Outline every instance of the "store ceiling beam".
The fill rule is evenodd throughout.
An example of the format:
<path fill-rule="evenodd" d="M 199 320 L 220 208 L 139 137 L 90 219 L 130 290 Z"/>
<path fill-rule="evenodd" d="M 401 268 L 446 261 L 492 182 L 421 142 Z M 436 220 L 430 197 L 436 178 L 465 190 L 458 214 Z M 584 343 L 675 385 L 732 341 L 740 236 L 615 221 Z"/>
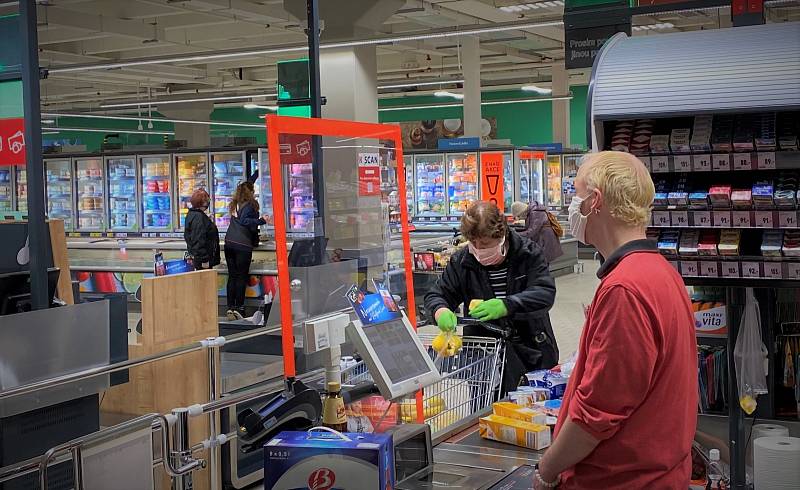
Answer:
<path fill-rule="evenodd" d="M 38 8 L 39 30 L 45 30 L 53 26 L 60 26 L 86 30 L 92 32 L 98 32 L 143 39 L 164 39 L 164 30 L 140 20 L 124 20 L 107 16 L 87 14 L 51 5 L 40 5 Z"/>
<path fill-rule="evenodd" d="M 183 7 L 190 8 L 194 11 L 199 11 L 217 13 L 221 12 L 250 20 L 255 20 L 266 23 L 284 21 L 289 20 L 288 16 L 284 16 L 276 15 L 276 13 L 285 14 L 283 10 L 271 6 L 265 5 L 261 2 L 253 2 L 245 0 L 192 0 Z"/>
<path fill-rule="evenodd" d="M 182 15 L 183 11 L 177 5 L 163 2 L 146 4 L 137 0 L 114 1 L 104 0 L 91 0 L 93 1 L 79 2 L 68 4 L 70 8 L 84 13 L 114 17 L 127 20 L 148 20 L 156 18 L 160 21 L 169 16 Z M 63 8 L 65 1 L 61 0 L 56 3 Z"/>

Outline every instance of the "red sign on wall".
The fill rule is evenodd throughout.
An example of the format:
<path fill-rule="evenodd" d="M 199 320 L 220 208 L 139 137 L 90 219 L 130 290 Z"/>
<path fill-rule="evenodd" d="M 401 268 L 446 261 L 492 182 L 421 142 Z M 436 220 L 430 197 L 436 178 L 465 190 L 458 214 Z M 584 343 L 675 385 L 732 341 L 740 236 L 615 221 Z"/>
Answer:
<path fill-rule="evenodd" d="M 6 119 L 0 119 L 0 165 L 24 165 L 26 162 L 25 151 L 24 118 L 8 118 Z"/>
<path fill-rule="evenodd" d="M 483 152 L 480 154 L 481 162 L 481 192 L 482 200 L 492 202 L 499 208 L 501 212 L 504 212 L 504 196 L 503 173 L 504 162 L 503 153 L 491 153 Z"/>
<path fill-rule="evenodd" d="M 381 183 L 380 166 L 380 158 L 378 153 L 359 153 L 358 158 L 358 162 L 359 196 L 373 196 L 380 195 L 381 191 L 380 187 Z"/>

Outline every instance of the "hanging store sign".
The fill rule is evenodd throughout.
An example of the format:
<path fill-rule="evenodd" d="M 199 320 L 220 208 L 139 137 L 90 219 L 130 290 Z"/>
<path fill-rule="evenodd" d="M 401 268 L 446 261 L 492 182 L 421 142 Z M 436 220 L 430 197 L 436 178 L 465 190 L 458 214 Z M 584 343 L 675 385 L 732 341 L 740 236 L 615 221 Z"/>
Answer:
<path fill-rule="evenodd" d="M 504 212 L 504 189 L 503 180 L 504 158 L 503 153 L 486 152 L 482 152 L 480 156 L 481 162 L 481 192 L 482 200 L 491 202 L 498 206 L 501 212 Z"/>
<path fill-rule="evenodd" d="M 17 165 L 25 165 L 26 161 L 24 126 L 24 118 L 7 118 L 5 119 L 0 119 L 0 166 Z"/>
<path fill-rule="evenodd" d="M 438 140 L 438 150 L 451 150 L 455 149 L 468 150 L 475 150 L 480 148 L 481 144 L 481 139 L 478 137 L 459 137 L 461 138 L 441 139 Z"/>
<path fill-rule="evenodd" d="M 307 135 L 297 135 L 281 134 L 279 142 L 281 161 L 282 164 L 308 164 L 312 163 L 312 137 Z"/>
<path fill-rule="evenodd" d="M 565 37 L 565 65 L 566 69 L 591 68 L 595 58 L 606 41 L 618 32 L 631 33 L 631 14 L 627 2 L 615 0 L 610 0 L 599 2 L 589 2 L 584 5 L 566 6 L 564 15 Z"/>
<path fill-rule="evenodd" d="M 358 158 L 358 180 L 359 196 L 363 197 L 370 196 L 377 196 L 381 194 L 380 183 L 380 155 L 377 153 L 359 153 Z"/>

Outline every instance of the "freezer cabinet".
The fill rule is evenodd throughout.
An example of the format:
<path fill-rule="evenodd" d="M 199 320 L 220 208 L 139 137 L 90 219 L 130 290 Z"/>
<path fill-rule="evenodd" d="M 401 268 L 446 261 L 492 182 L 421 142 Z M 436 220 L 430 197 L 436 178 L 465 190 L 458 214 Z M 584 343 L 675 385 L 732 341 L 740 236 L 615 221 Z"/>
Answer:
<path fill-rule="evenodd" d="M 28 203 L 27 202 L 27 170 L 25 165 L 19 165 L 14 167 L 15 201 L 16 207 L 16 211 L 23 212 L 27 212 Z"/>
<path fill-rule="evenodd" d="M 215 222 L 220 231 L 225 231 L 228 227 L 230 222 L 229 207 L 237 185 L 245 179 L 245 151 L 233 151 L 231 152 L 212 152 L 210 155 L 213 174 L 213 210 Z"/>
<path fill-rule="evenodd" d="M 450 216 L 461 215 L 465 212 L 468 206 L 479 199 L 478 155 L 475 151 L 468 153 L 446 153 L 447 163 L 448 199 Z"/>
<path fill-rule="evenodd" d="M 171 155 L 156 155 L 140 156 L 139 160 L 142 220 L 142 227 L 144 231 L 170 231 L 174 228 L 173 219 L 173 203 L 171 191 L 172 187 L 172 174 Z"/>
<path fill-rule="evenodd" d="M 106 227 L 106 197 L 103 159 L 99 157 L 75 158 L 74 160 L 76 179 L 76 189 L 77 231 L 105 231 Z"/>
<path fill-rule="evenodd" d="M 414 155 L 415 169 L 416 216 L 443 216 L 447 214 L 448 208 L 446 185 L 445 154 L 420 154 Z"/>
<path fill-rule="evenodd" d="M 8 211 L 9 212 L 15 210 L 14 203 L 14 174 L 15 168 L 10 166 L 0 167 L 0 212 Z"/>
<path fill-rule="evenodd" d="M 517 199 L 525 203 L 530 203 L 534 202 L 544 204 L 544 188 L 543 175 L 544 163 L 547 157 L 546 152 L 520 149 L 522 150 L 516 150 L 516 159 L 517 163 L 515 166 L 516 178 L 515 182 Z"/>
<path fill-rule="evenodd" d="M 184 154 L 175 154 L 174 158 L 177 170 L 177 190 L 178 228 L 183 229 L 186 216 L 190 207 L 190 199 L 193 193 L 199 189 L 209 189 L 209 153 L 186 153 Z"/>
<path fill-rule="evenodd" d="M 136 156 L 129 156 L 105 157 L 108 193 L 109 227 L 112 231 L 139 231 L 140 225 L 138 200 L 138 178 Z"/>
<path fill-rule="evenodd" d="M 71 231 L 73 227 L 73 194 L 72 161 L 68 158 L 63 159 L 50 159 L 44 161 L 47 204 L 47 214 L 50 219 L 60 219 L 64 221 L 64 226 L 66 231 Z"/>

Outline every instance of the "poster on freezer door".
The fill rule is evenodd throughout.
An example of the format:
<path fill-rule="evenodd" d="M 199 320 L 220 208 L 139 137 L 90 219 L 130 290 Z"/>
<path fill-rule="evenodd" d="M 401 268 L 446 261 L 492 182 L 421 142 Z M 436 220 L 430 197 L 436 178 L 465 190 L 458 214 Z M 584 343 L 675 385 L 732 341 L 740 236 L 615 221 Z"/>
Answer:
<path fill-rule="evenodd" d="M 505 201 L 504 196 L 504 157 L 503 153 L 487 152 L 480 153 L 480 163 L 481 167 L 480 171 L 481 185 L 481 200 L 488 201 L 494 204 L 500 209 L 501 213 L 505 211 L 504 206 Z"/>

